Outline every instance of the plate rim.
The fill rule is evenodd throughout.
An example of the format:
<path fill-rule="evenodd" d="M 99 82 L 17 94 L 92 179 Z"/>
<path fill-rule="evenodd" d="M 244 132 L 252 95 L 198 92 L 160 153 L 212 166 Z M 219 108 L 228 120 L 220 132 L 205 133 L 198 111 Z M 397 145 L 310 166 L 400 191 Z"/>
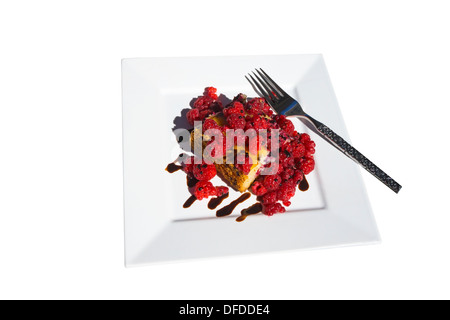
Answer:
<path fill-rule="evenodd" d="M 156 254 L 152 255 L 145 252 L 147 245 L 143 245 L 138 249 L 132 247 L 141 240 L 132 239 L 135 225 L 139 223 L 140 217 L 148 223 L 148 219 L 141 213 L 136 213 L 140 209 L 133 208 L 132 187 L 128 179 L 130 163 L 134 161 L 129 159 L 127 153 L 127 145 L 135 135 L 130 134 L 133 118 L 129 119 L 129 113 L 133 107 L 127 99 L 138 90 L 129 87 L 128 83 L 135 72 L 139 75 L 141 63 L 154 62 L 170 64 L 177 63 L 182 63 L 188 60 L 202 61 L 204 59 L 214 60 L 241 59 L 271 60 L 284 59 L 294 60 L 309 57 L 320 67 L 320 80 L 327 89 L 332 101 L 334 98 L 334 119 L 333 128 L 338 127 L 340 135 L 347 139 L 348 135 L 323 57 L 321 54 L 291 54 L 289 55 L 269 55 L 185 57 L 122 58 L 122 117 L 123 142 L 124 216 L 125 266 L 130 267 L 168 261 L 182 261 L 195 258 L 203 258 L 290 250 L 288 244 L 284 249 L 280 246 L 275 246 L 271 249 L 261 250 L 255 247 L 243 251 L 223 250 L 218 252 L 197 254 L 180 254 L 182 248 L 174 250 L 178 255 L 165 255 L 155 249 Z M 325 208 L 321 209 L 314 209 L 315 214 L 328 215 L 329 219 L 336 217 L 335 213 L 340 210 L 345 210 L 349 212 L 362 208 L 365 214 L 363 219 L 353 212 L 348 216 L 363 224 L 363 234 L 353 232 L 353 236 L 342 237 L 334 242 L 324 242 L 320 245 L 297 245 L 290 249 L 295 250 L 336 247 L 345 245 L 368 244 L 380 242 L 380 237 L 359 167 L 352 162 L 353 167 L 348 165 L 349 159 L 337 161 L 346 168 L 355 184 L 352 189 L 359 197 L 359 202 L 352 207 L 345 201 L 338 201 L 337 197 L 324 196 Z M 195 221 L 198 225 L 198 220 L 171 221 L 163 220 L 164 214 L 159 218 L 155 215 L 156 219 L 151 219 L 151 225 L 152 236 L 146 240 L 151 243 L 179 231 L 180 224 L 185 223 L 187 227 Z M 270 224 L 277 225 L 291 223 L 296 220 L 295 215 L 281 215 L 277 221 L 270 221 Z M 336 219 L 335 223 L 340 226 L 341 230 L 352 230 L 355 226 L 353 220 L 348 221 Z M 330 166 L 324 163 L 325 157 L 321 158 L 316 157 L 317 164 L 320 168 L 321 175 L 326 173 Z M 154 83 L 146 83 L 153 87 L 151 93 L 160 95 L 162 90 Z M 322 189 L 333 187 L 332 183 L 319 178 L 323 184 Z M 220 219 L 213 219 L 208 222 L 211 226 L 218 224 Z M 327 115 L 322 112 L 318 112 L 321 120 Z M 267 220 L 260 225 L 267 229 Z M 198 238 L 190 245 L 199 245 Z M 331 154 L 331 148 L 325 149 L 327 154 Z"/>

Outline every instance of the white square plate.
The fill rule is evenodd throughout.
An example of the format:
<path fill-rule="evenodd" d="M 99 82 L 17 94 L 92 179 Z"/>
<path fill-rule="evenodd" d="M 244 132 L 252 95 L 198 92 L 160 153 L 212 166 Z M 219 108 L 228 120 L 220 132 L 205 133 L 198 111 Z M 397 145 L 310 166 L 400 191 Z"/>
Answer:
<path fill-rule="evenodd" d="M 248 217 L 244 222 L 237 223 L 234 218 L 243 209 L 254 203 L 249 200 L 237 207 L 233 216 L 216 218 L 215 213 L 207 208 L 207 200 L 197 201 L 189 209 L 183 209 L 182 205 L 190 195 L 186 187 L 185 175 L 181 172 L 170 174 L 164 170 L 168 163 L 174 160 L 181 151 L 173 131 L 183 109 L 189 108 L 190 101 L 203 93 L 204 87 L 213 86 L 230 99 L 241 92 L 250 96 L 256 95 L 243 76 L 256 67 L 261 67 L 270 75 L 290 94 L 299 101 L 307 112 L 330 127 L 344 138 L 348 137 L 322 56 L 306 55 L 219 57 L 159 58 L 123 59 L 122 64 L 123 123 L 125 239 L 126 266 L 144 265 L 152 262 L 255 253 L 271 251 L 325 247 L 378 242 L 379 236 L 367 197 L 358 166 L 318 136 L 311 134 L 312 139 L 316 142 L 316 169 L 307 177 L 311 188 L 305 193 L 298 191 L 286 213 L 268 217 L 261 214 Z M 309 132 L 299 120 L 293 118 L 297 131 Z M 235 199 L 239 194 L 233 191 L 223 205 Z"/>

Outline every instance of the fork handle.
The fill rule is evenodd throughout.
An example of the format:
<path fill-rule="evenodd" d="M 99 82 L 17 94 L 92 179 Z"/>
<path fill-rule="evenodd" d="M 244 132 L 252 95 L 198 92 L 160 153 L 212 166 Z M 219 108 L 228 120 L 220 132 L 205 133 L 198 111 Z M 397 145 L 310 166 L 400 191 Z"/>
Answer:
<path fill-rule="evenodd" d="M 365 169 L 377 178 L 393 191 L 397 193 L 401 190 L 401 185 L 398 183 L 353 147 L 341 137 L 328 127 L 322 123 L 305 114 L 304 118 L 307 118 L 326 139 L 328 141 L 338 149 L 350 158 L 361 165 Z"/>

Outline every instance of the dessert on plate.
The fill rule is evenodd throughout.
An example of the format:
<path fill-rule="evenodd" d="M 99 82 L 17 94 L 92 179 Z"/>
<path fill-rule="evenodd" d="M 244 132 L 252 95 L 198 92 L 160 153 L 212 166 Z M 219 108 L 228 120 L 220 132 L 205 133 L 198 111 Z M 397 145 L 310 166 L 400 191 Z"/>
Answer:
<path fill-rule="evenodd" d="M 283 115 L 275 115 L 264 98 L 249 98 L 241 92 L 225 105 L 218 99 L 217 90 L 213 87 L 207 87 L 203 95 L 194 100 L 193 107 L 186 115 L 188 122 L 194 127 L 189 135 L 193 156 L 184 155 L 178 159 L 178 168 L 183 170 L 187 175 L 188 184 L 191 195 L 190 202 L 210 198 L 209 207 L 214 209 L 229 195 L 229 187 L 243 194 L 227 206 L 217 211 L 217 215 L 221 216 L 231 213 L 230 208 L 249 198 L 253 194 L 258 202 L 243 211 L 240 221 L 247 215 L 260 212 L 269 216 L 278 213 L 283 213 L 291 204 L 290 199 L 294 196 L 297 189 L 303 190 L 307 189 L 306 175 L 314 170 L 314 162 L 315 144 L 307 133 L 297 133 L 292 122 Z M 214 186 L 210 180 L 218 175 L 227 186 Z"/>

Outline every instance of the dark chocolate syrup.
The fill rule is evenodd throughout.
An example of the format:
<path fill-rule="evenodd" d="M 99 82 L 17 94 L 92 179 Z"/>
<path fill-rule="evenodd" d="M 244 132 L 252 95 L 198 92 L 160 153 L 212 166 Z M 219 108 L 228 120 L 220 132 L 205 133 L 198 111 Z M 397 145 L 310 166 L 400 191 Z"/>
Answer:
<path fill-rule="evenodd" d="M 303 176 L 303 178 L 298 187 L 299 190 L 302 191 L 307 191 L 309 188 L 309 184 L 305 176 Z"/>
<path fill-rule="evenodd" d="M 186 180 L 188 188 L 191 188 L 195 186 L 199 180 L 198 181 L 195 177 L 188 175 L 186 176 Z"/>
<path fill-rule="evenodd" d="M 187 199 L 185 203 L 183 204 L 183 208 L 188 208 L 198 199 L 194 196 L 196 195 L 191 195 L 191 197 Z"/>
<path fill-rule="evenodd" d="M 212 210 L 216 208 L 222 203 L 224 199 L 228 198 L 229 194 L 230 193 L 226 193 L 218 197 L 211 198 L 208 204 L 208 208 Z"/>
<path fill-rule="evenodd" d="M 256 214 L 262 212 L 262 205 L 259 201 L 251 206 L 241 211 L 241 216 L 237 217 L 236 220 L 237 222 L 241 222 L 245 220 L 249 215 Z"/>
<path fill-rule="evenodd" d="M 168 164 L 165 170 L 169 172 L 169 173 L 173 173 L 183 168 L 182 167 L 181 165 L 178 165 L 173 162 Z"/>
<path fill-rule="evenodd" d="M 219 217 L 223 217 L 231 214 L 237 205 L 243 202 L 248 199 L 251 195 L 248 191 L 247 193 L 242 194 L 239 198 L 231 202 L 231 203 L 224 207 L 220 209 L 216 212 L 216 216 Z"/>

